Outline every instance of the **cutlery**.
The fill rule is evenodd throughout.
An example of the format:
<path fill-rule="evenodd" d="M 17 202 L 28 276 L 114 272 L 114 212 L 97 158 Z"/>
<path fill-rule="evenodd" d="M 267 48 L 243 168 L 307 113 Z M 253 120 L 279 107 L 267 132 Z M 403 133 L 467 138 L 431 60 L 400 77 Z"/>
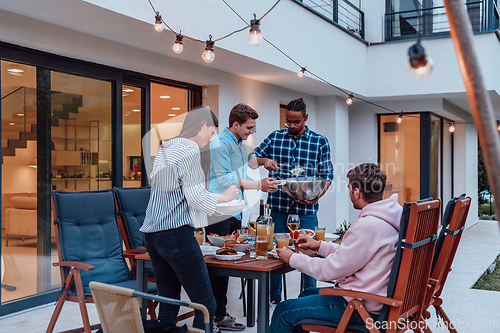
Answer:
<path fill-rule="evenodd" d="M 244 263 L 253 261 L 258 260 L 256 258 L 254 259 L 252 259 L 240 261 L 235 262 L 235 264 Z"/>

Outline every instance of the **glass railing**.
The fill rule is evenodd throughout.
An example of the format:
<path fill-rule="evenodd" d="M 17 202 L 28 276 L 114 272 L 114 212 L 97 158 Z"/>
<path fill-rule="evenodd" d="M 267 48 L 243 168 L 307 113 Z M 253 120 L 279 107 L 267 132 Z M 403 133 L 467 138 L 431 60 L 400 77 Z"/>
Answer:
<path fill-rule="evenodd" d="M 292 0 L 298 3 L 335 24 L 354 35 L 363 39 L 365 35 L 364 28 L 364 14 L 357 6 L 346 0 Z"/>
<path fill-rule="evenodd" d="M 413 10 L 385 13 L 385 41 L 415 38 L 419 32 L 422 37 L 449 35 L 450 26 L 446 14 L 445 6 L 438 6 L 440 7 L 425 8 L 418 10 Z M 498 8 L 493 0 L 481 0 L 477 1 L 464 3 L 466 7 L 474 32 L 494 31 L 499 29 L 499 13 Z M 419 11 L 422 15 L 419 19 Z"/>

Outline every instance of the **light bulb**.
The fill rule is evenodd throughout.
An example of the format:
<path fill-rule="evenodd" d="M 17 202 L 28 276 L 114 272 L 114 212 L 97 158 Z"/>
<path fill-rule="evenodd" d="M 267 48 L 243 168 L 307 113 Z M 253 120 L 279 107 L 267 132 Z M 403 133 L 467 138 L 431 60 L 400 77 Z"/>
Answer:
<path fill-rule="evenodd" d="M 254 15 L 254 19 L 252 19 L 250 24 L 251 26 L 249 35 L 247 41 L 247 43 L 255 47 L 256 47 L 262 44 L 263 40 L 260 29 L 260 21 L 255 18 L 255 13 Z"/>
<path fill-rule="evenodd" d="M 448 129 L 450 133 L 454 133 L 456 129 L 454 125 L 454 124 L 453 120 L 450 124 Z"/>
<path fill-rule="evenodd" d="M 210 34 L 209 38 L 211 38 L 208 40 L 206 42 L 206 46 L 204 51 L 202 55 L 202 59 L 207 63 L 209 63 L 213 62 L 215 58 L 214 48 L 214 42 L 211 40 L 212 36 Z"/>
<path fill-rule="evenodd" d="M 352 105 L 353 103 L 353 96 L 351 93 L 348 98 L 346 100 L 346 104 L 348 105 Z"/>
<path fill-rule="evenodd" d="M 183 49 L 183 41 L 182 43 L 183 36 L 179 34 L 176 36 L 176 40 L 173 45 L 172 48 L 174 52 L 174 53 L 178 54 L 182 53 Z"/>
<path fill-rule="evenodd" d="M 163 31 L 164 28 L 163 27 L 161 15 L 157 11 L 155 18 L 155 29 L 158 33 L 159 32 Z"/>
<path fill-rule="evenodd" d="M 304 67 L 297 73 L 297 74 L 299 78 L 302 78 L 303 77 L 306 70 Z"/>
<path fill-rule="evenodd" d="M 402 123 L 403 119 L 403 113 L 400 113 L 400 114 L 397 119 L 397 123 L 400 124 Z"/>
<path fill-rule="evenodd" d="M 497 121 L 497 129 L 500 133 L 500 121 Z"/>
<path fill-rule="evenodd" d="M 410 75 L 415 79 L 421 79 L 426 77 L 430 75 L 432 71 L 433 67 L 433 60 L 429 57 L 426 56 L 424 48 L 421 46 L 420 42 L 418 42 L 411 46 L 408 51 L 409 57 L 409 61 L 407 65 L 407 69 Z"/>

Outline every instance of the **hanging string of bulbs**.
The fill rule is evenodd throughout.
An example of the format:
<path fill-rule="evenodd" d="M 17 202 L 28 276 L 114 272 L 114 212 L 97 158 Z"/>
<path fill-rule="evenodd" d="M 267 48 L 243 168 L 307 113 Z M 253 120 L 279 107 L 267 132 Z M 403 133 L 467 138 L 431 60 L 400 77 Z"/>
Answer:
<path fill-rule="evenodd" d="M 215 58 L 214 44 L 219 41 L 229 37 L 250 27 L 250 31 L 247 39 L 247 43 L 255 47 L 260 46 L 264 40 L 300 68 L 297 74 L 299 78 L 303 78 L 306 72 L 312 76 L 347 95 L 346 104 L 350 106 L 353 104 L 355 99 L 359 100 L 376 107 L 398 115 L 396 122 L 400 125 L 403 121 L 403 117 L 416 118 L 420 119 L 420 116 L 406 114 L 402 111 L 396 111 L 365 99 L 355 95 L 333 84 L 307 69 L 296 61 L 282 50 L 263 36 L 260 29 L 260 21 L 273 10 L 281 0 L 279 0 L 261 17 L 257 19 L 255 13 L 253 18 L 249 23 L 224 0 L 220 0 L 236 15 L 247 25 L 242 28 L 234 31 L 218 39 L 212 40 L 212 35 L 209 35 L 209 39 L 205 41 L 198 39 L 182 35 L 180 29 L 178 33 L 169 26 L 163 19 L 150 0 L 147 0 L 155 13 L 155 30 L 159 32 L 164 31 L 163 24 L 176 35 L 176 39 L 172 47 L 174 53 L 179 54 L 183 52 L 183 39 L 206 44 L 201 58 L 207 63 L 213 62 Z M 425 51 L 420 42 L 420 31 L 418 31 L 416 43 L 410 47 L 408 52 L 409 58 L 407 69 L 411 76 L 416 79 L 420 79 L 429 76 L 433 67 L 433 63 L 431 58 L 425 55 Z M 473 122 L 458 122 L 441 120 L 440 122 L 449 124 L 448 131 L 453 134 L 456 131 L 455 124 L 473 124 Z M 497 129 L 500 133 L 500 119 L 497 122 Z M 419 24 L 422 24 L 422 18 L 419 10 Z"/>

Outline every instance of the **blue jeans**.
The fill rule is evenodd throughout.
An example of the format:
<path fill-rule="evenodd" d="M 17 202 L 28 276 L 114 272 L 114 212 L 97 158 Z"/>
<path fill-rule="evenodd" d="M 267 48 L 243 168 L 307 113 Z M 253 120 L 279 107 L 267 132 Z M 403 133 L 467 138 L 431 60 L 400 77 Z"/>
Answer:
<path fill-rule="evenodd" d="M 325 320 L 339 323 L 348 303 L 342 296 L 335 296 L 319 295 L 320 288 L 310 288 L 304 290 L 299 296 L 299 298 L 286 300 L 277 305 L 272 316 L 269 332 L 278 333 L 287 333 L 292 332 L 296 333 L 305 332 L 298 324 L 302 319 L 310 319 Z M 350 324 L 361 324 L 364 322 L 356 311 L 351 318 Z"/>
<path fill-rule="evenodd" d="M 289 232 L 287 225 L 287 219 L 289 214 L 282 212 L 276 211 L 272 211 L 271 215 L 275 224 L 274 233 L 284 233 Z M 270 294 L 270 300 L 278 304 L 281 300 L 282 282 L 281 275 L 271 279 Z M 317 214 L 313 214 L 309 215 L 299 215 L 300 221 L 300 229 L 309 229 L 314 230 L 314 227 L 319 225 L 318 224 Z M 303 278 L 304 285 L 304 289 L 316 287 L 316 280 L 308 275 L 304 275 Z"/>
<path fill-rule="evenodd" d="M 194 229 L 187 225 L 175 229 L 145 234 L 146 246 L 151 259 L 159 295 L 175 299 L 180 299 L 181 293 L 181 285 L 185 289 L 191 301 L 205 305 L 210 313 L 211 327 L 213 327 L 213 322 L 216 305 L 203 255 L 194 236 Z M 168 326 L 172 326 L 176 324 L 179 306 L 161 302 L 158 319 Z M 196 309 L 193 326 L 200 329 L 204 329 L 203 314 Z"/>

